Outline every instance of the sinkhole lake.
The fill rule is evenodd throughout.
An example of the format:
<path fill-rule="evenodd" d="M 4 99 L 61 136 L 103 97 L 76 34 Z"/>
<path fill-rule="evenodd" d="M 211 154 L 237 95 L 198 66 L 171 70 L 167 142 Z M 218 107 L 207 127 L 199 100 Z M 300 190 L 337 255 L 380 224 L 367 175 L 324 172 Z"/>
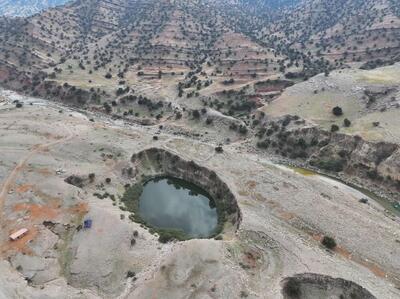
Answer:
<path fill-rule="evenodd" d="M 218 222 L 218 216 L 214 201 L 204 190 L 193 184 L 180 179 L 169 177 L 162 177 L 150 180 L 145 183 L 139 199 L 139 213 L 141 217 L 145 222 L 154 227 L 164 229 L 176 229 L 182 231 L 191 238 L 202 238 L 211 236 L 215 232 Z"/>

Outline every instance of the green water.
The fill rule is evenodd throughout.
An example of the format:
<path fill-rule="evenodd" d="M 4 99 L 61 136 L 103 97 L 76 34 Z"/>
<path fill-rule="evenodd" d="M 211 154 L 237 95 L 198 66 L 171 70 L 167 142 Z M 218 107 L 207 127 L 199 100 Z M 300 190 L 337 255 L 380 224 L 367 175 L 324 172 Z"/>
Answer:
<path fill-rule="evenodd" d="M 213 199 L 203 190 L 195 185 L 180 179 L 168 177 L 162 177 L 153 179 L 145 183 L 139 199 L 139 211 L 140 216 L 145 222 L 154 227 L 162 229 L 167 229 L 180 230 L 190 237 L 197 238 L 209 237 L 215 232 L 218 222 L 218 214 Z"/>

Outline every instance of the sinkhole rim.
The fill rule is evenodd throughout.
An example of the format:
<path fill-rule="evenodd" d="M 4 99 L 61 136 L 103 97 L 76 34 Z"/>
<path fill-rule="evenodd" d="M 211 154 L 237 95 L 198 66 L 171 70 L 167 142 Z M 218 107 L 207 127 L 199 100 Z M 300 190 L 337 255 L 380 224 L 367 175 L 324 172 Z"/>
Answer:
<path fill-rule="evenodd" d="M 133 210 L 128 208 L 128 211 L 134 213 L 129 216 L 131 220 L 147 227 L 150 233 L 157 233 L 159 236 L 159 242 L 165 243 L 173 240 L 178 241 L 184 241 L 196 239 L 212 239 L 221 240 L 220 235 L 224 233 L 224 229 L 225 223 L 229 221 L 230 214 L 226 215 L 223 211 L 224 207 L 218 204 L 218 199 L 216 199 L 207 191 L 201 186 L 189 180 L 167 174 L 159 174 L 161 175 L 147 176 L 137 182 L 126 190 L 123 197 L 124 198 L 130 189 L 135 193 L 133 196 L 136 203 Z M 204 196 L 215 205 L 217 217 L 217 224 L 211 233 L 206 236 L 193 236 L 178 229 L 171 229 L 154 226 L 144 219 L 140 213 L 139 208 L 144 187 L 149 183 L 153 181 L 161 180 L 163 179 L 171 179 L 180 181 L 196 187 L 198 193 Z M 236 230 L 240 222 L 240 211 L 238 207 L 237 208 L 238 219 L 236 219 L 237 225 Z M 236 198 L 235 200 L 237 205 Z"/>
<path fill-rule="evenodd" d="M 132 186 L 127 186 L 126 190 L 122 198 L 122 202 L 125 206 L 124 209 L 132 214 L 129 217 L 132 221 L 143 224 L 152 232 L 156 232 L 160 234 L 160 229 L 153 228 L 141 218 L 138 212 L 138 201 L 144 184 L 148 181 L 158 177 L 169 177 L 179 179 L 191 184 L 205 191 L 208 198 L 213 200 L 217 209 L 218 223 L 218 228 L 214 234 L 202 239 L 211 239 L 222 240 L 224 236 L 235 234 L 239 228 L 242 218 L 242 214 L 236 197 L 234 193 L 227 183 L 212 169 L 206 166 L 200 165 L 192 160 L 188 160 L 176 153 L 159 147 L 151 147 L 135 153 L 131 157 L 130 161 L 135 169 L 134 181 Z M 187 237 L 177 241 L 183 241 L 193 239 L 200 239 L 195 237 Z"/>
<path fill-rule="evenodd" d="M 316 287 L 323 291 L 328 292 L 335 287 L 344 291 L 342 295 L 346 298 L 354 294 L 356 298 L 377 299 L 369 290 L 353 280 L 349 280 L 341 277 L 335 277 L 328 275 L 316 273 L 299 273 L 292 276 L 288 276 L 281 280 L 281 293 L 285 299 L 309 299 L 306 294 L 303 294 L 303 288 Z"/>

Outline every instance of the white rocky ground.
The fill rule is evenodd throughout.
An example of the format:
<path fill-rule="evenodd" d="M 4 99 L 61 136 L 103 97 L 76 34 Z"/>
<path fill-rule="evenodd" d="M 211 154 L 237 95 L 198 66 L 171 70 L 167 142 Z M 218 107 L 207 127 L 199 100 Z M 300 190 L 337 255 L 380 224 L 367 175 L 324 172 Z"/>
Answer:
<path fill-rule="evenodd" d="M 376 298 L 400 298 L 400 218 L 387 215 L 376 203 L 361 204 L 357 193 L 312 176 L 305 176 L 274 165 L 267 158 L 246 152 L 240 141 L 225 146 L 222 155 L 214 151 L 215 143 L 178 136 L 161 131 L 158 142 L 151 138 L 160 128 L 133 126 L 115 123 L 96 115 L 84 115 L 56 105 L 26 105 L 18 110 L 10 101 L 10 96 L 4 94 L 0 109 L 0 206 L 1 210 L 0 251 L 0 298 L 274 298 L 282 298 L 282 280 L 289 276 L 304 273 L 316 273 L 350 280 L 369 290 Z M 123 194 L 123 185 L 130 181 L 121 175 L 122 168 L 129 166 L 131 155 L 150 147 L 163 148 L 215 171 L 228 185 L 236 197 L 242 214 L 242 221 L 236 234 L 226 233 L 223 241 L 201 240 L 162 244 L 144 228 L 128 219 L 128 213 L 120 210 L 118 196 Z M 86 184 L 82 189 L 65 183 L 63 179 L 73 174 L 86 176 L 90 173 L 96 173 L 95 182 Z M 340 246 L 333 252 L 325 250 L 319 242 L 322 235 L 332 235 Z M 15 243 L 8 240 L 9 233 L 22 227 L 30 228 L 29 234 Z M 93 219 L 93 228 L 86 230 L 76 230 L 85 218 Z M 116 196 L 115 203 L 110 198 L 100 200 L 92 194 L 105 191 Z M 135 246 L 130 243 L 134 231 L 139 231 Z M 135 277 L 127 278 L 127 271 L 135 271 Z M 107 177 L 111 178 L 111 184 L 103 183 Z M 174 131 L 172 123 L 168 132 Z"/>

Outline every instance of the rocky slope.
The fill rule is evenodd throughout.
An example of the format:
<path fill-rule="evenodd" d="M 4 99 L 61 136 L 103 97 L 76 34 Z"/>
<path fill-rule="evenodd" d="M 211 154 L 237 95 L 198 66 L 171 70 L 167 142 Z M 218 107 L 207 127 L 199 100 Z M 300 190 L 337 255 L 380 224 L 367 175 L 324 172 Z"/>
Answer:
<path fill-rule="evenodd" d="M 337 175 L 342 175 L 349 180 L 391 195 L 392 200 L 400 200 L 399 194 L 400 188 L 400 166 L 399 162 L 400 148 L 399 143 L 379 142 L 368 142 L 357 136 L 330 132 L 322 129 L 312 124 L 308 124 L 297 117 L 287 116 L 273 121 L 261 122 L 258 128 L 257 139 L 257 147 L 270 152 L 316 168 Z"/>

